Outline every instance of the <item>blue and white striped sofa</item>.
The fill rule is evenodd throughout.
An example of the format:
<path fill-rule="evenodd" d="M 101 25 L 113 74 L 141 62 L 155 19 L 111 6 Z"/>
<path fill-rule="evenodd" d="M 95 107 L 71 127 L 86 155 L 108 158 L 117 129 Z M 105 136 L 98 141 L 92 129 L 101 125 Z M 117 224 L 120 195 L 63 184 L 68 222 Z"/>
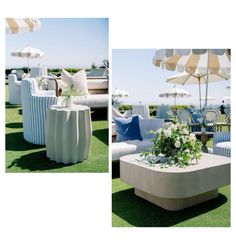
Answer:
<path fill-rule="evenodd" d="M 47 91 L 38 89 L 38 84 L 35 78 L 29 78 L 21 81 L 21 96 L 22 100 L 23 122 L 23 135 L 25 140 L 31 143 L 41 145 L 45 145 L 45 131 L 44 129 L 47 110 L 51 105 L 57 104 L 57 99 L 55 91 L 49 90 Z"/>
<path fill-rule="evenodd" d="M 230 136 L 230 132 L 218 132 L 214 134 L 213 143 L 213 154 L 215 154 L 223 156 L 230 157 L 231 155 L 231 147 Z"/>
<path fill-rule="evenodd" d="M 8 78 L 9 98 L 9 103 L 12 104 L 21 104 L 21 81 L 19 81 L 17 80 L 17 76 L 14 74 L 9 74 Z"/>

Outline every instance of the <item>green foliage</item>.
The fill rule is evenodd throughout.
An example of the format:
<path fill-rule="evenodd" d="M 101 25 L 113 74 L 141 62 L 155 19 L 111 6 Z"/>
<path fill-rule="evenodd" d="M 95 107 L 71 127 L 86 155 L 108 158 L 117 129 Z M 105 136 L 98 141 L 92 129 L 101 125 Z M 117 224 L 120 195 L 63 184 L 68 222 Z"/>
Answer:
<path fill-rule="evenodd" d="M 152 117 L 156 116 L 156 112 L 157 112 L 158 105 L 149 105 L 150 116 L 154 116 Z M 122 112 L 126 112 L 124 111 L 130 110 L 132 109 L 132 105 L 126 105 L 122 104 L 119 106 L 119 110 Z M 190 107 L 186 105 L 176 105 L 178 106 L 174 106 L 178 109 L 186 109 Z"/>
<path fill-rule="evenodd" d="M 5 75 L 8 76 L 12 71 L 13 70 L 22 70 L 25 72 L 23 73 L 28 73 L 28 68 L 27 67 L 23 67 L 21 68 L 17 68 L 5 69 Z"/>
<path fill-rule="evenodd" d="M 149 149 L 149 151 L 141 153 L 141 156 L 145 158 L 143 160 L 151 164 L 159 163 L 164 164 L 163 166 L 175 165 L 179 167 L 184 167 L 189 165 L 194 160 L 199 160 L 201 156 L 201 148 L 202 144 L 196 138 L 194 134 L 190 133 L 187 124 L 177 122 L 177 118 L 173 117 L 174 123 L 166 123 L 162 128 L 157 131 L 151 131 L 155 136 L 153 140 L 153 145 Z"/>
<path fill-rule="evenodd" d="M 62 69 L 58 68 L 54 68 L 52 69 L 48 69 L 48 73 L 50 73 L 54 74 L 58 76 L 61 75 Z M 81 68 L 65 68 L 65 70 L 72 74 L 73 74 L 81 70 Z"/>
<path fill-rule="evenodd" d="M 132 110 L 132 106 L 131 105 L 127 105 L 121 104 L 119 107 L 119 111 L 123 113 L 124 112 L 130 110 Z"/>

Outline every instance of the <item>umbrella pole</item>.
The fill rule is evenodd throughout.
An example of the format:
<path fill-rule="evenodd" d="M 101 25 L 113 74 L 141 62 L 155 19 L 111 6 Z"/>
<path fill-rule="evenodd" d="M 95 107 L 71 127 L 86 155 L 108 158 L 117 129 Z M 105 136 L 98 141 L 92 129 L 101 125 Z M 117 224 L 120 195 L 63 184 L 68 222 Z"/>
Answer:
<path fill-rule="evenodd" d="M 200 112 L 202 108 L 201 107 L 201 91 L 200 78 L 198 78 L 199 82 L 199 96 L 200 108 Z"/>
<path fill-rule="evenodd" d="M 27 60 L 28 72 L 26 73 L 29 73 L 29 57 Z"/>
<path fill-rule="evenodd" d="M 209 72 L 209 50 L 208 50 L 207 65 L 207 71 L 206 82 L 206 86 L 205 101 L 205 112 L 207 109 L 207 100 L 208 90 L 208 86 Z"/>

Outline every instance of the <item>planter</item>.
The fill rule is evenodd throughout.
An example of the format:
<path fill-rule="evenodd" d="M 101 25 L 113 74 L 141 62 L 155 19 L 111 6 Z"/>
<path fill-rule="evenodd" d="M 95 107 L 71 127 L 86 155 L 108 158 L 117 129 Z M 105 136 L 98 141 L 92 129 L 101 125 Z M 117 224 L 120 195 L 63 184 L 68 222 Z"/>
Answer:
<path fill-rule="evenodd" d="M 151 166 L 140 162 L 140 158 L 139 154 L 127 155 L 120 158 L 120 175 L 121 181 L 133 186 L 135 189 L 135 194 L 165 209 L 172 211 L 180 210 L 206 201 L 218 197 L 218 188 L 225 186 L 230 184 L 230 158 L 216 155 L 203 153 L 203 155 L 198 164 L 192 164 L 185 168 L 180 168 L 175 166 L 171 166 L 168 168 L 163 168 L 159 165 Z"/>

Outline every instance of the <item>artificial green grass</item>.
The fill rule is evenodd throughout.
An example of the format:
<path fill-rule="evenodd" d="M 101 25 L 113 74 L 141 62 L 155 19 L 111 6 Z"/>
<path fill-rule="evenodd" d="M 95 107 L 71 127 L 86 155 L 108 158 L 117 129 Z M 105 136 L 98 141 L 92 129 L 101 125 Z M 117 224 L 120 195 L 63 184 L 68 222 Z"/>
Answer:
<path fill-rule="evenodd" d="M 24 140 L 23 136 L 22 113 L 22 108 L 19 106 L 10 105 L 8 102 L 8 85 L 6 84 L 6 132 L 6 172 L 94 172 L 108 172 L 108 121 L 103 117 L 102 121 L 99 115 L 92 115 L 92 118 L 96 120 L 92 121 L 92 128 L 93 130 L 89 158 L 80 163 L 67 165 L 63 164 L 59 164 L 54 161 L 50 161 L 46 156 L 46 147 L 32 144 Z"/>
<path fill-rule="evenodd" d="M 186 209 L 181 211 L 170 212 L 159 207 L 139 197 L 134 194 L 134 188 L 122 182 L 119 178 L 119 163 L 117 162 L 112 165 L 112 173 L 113 177 L 112 184 L 112 226 L 115 227 L 230 227 L 230 185 L 219 189 L 219 194 L 218 198 L 209 201 Z M 212 148 L 213 146 L 213 140 L 211 137 L 207 143 L 207 147 Z M 222 115 L 220 121 L 224 121 L 225 117 L 226 116 Z M 223 131 L 228 131 L 228 127 L 223 127 Z"/>
<path fill-rule="evenodd" d="M 112 179 L 113 194 L 112 195 L 112 226 L 115 227 L 230 227 L 230 185 L 219 189 L 219 196 L 215 199 L 206 202 L 180 211 L 168 211 L 161 208 L 139 197 L 134 194 L 134 188 L 120 181 L 120 178 Z"/>

